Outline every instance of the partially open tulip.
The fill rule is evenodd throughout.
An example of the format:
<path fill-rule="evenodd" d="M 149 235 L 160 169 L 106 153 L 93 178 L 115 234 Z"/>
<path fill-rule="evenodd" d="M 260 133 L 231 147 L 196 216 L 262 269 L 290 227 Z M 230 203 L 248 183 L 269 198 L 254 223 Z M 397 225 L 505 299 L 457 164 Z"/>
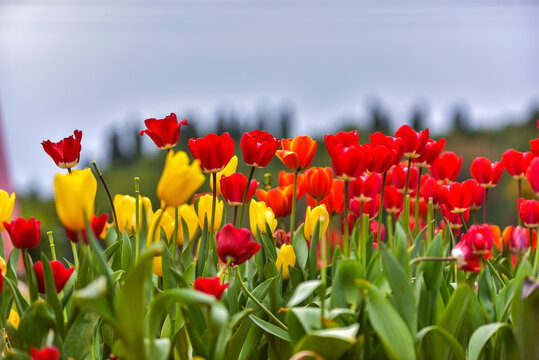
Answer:
<path fill-rule="evenodd" d="M 147 244 L 148 248 L 152 243 L 160 242 L 161 238 L 161 234 L 163 230 L 166 237 L 165 241 L 169 243 L 172 239 L 172 234 L 173 236 L 175 226 L 174 219 L 168 212 L 158 209 L 152 217 L 150 225 L 148 229 L 147 238 Z"/>
<path fill-rule="evenodd" d="M 175 153 L 171 150 L 167 155 L 163 172 L 157 187 L 157 197 L 168 206 L 174 207 L 178 207 L 187 202 L 206 180 L 200 168 L 198 159 L 190 163 L 187 153 L 180 151 Z"/>
<path fill-rule="evenodd" d="M 207 173 L 216 173 L 224 169 L 234 155 L 234 141 L 228 132 L 226 132 L 219 136 L 215 134 L 209 134 L 203 137 L 197 139 L 191 138 L 188 143 L 189 149 L 194 157 L 200 161 L 200 165 L 203 171 Z"/>
<path fill-rule="evenodd" d="M 454 152 L 446 151 L 441 153 L 437 159 L 431 164 L 430 169 L 433 178 L 437 180 L 442 184 L 450 184 L 457 180 L 462 164 L 462 157 L 458 157 Z"/>
<path fill-rule="evenodd" d="M 195 279 L 194 285 L 194 289 L 201 292 L 214 296 L 218 301 L 222 296 L 225 290 L 229 285 L 229 283 L 225 283 L 221 285 L 220 279 L 217 275 L 217 277 L 205 278 L 199 277 Z"/>
<path fill-rule="evenodd" d="M 261 245 L 255 241 L 252 241 L 251 234 L 248 229 L 240 228 L 236 229 L 232 224 L 228 223 L 216 234 L 217 248 L 217 252 L 219 257 L 223 263 L 228 263 L 232 266 L 239 265 L 248 260 L 260 250 Z"/>
<path fill-rule="evenodd" d="M 488 254 L 492 251 L 493 239 L 491 230 L 488 224 L 484 224 L 482 225 L 471 225 L 468 231 L 466 239 L 468 246 L 472 249 L 472 253 L 481 255 Z"/>
<path fill-rule="evenodd" d="M 475 272 L 480 272 L 481 269 L 480 264 L 480 256 L 474 253 L 466 240 L 466 235 L 463 235 L 461 241 L 452 249 L 451 254 L 455 259 L 458 268 L 464 271 Z"/>
<path fill-rule="evenodd" d="M 271 207 L 274 213 L 277 218 L 284 218 L 290 215 L 292 210 L 293 185 L 289 185 L 285 187 L 279 187 L 266 191 L 262 189 L 258 189 L 256 193 L 259 200 L 264 202 L 270 207 Z"/>
<path fill-rule="evenodd" d="M 404 195 L 400 192 L 392 185 L 387 185 L 385 188 L 385 193 L 383 203 L 383 205 L 386 211 L 396 217 L 401 213 L 403 209 L 404 199 Z"/>
<path fill-rule="evenodd" d="M 263 168 L 267 166 L 270 161 L 271 161 L 277 150 L 281 145 L 281 141 L 275 138 L 267 132 L 257 129 L 250 132 L 244 133 L 240 141 L 240 145 L 245 163 L 249 166 Z"/>
<path fill-rule="evenodd" d="M 454 183 L 450 185 L 445 185 L 441 187 L 441 198 L 444 203 L 452 212 L 457 213 L 463 212 L 470 208 L 470 207 L 476 198 L 479 186 L 478 182 L 472 178 L 461 183 Z"/>
<path fill-rule="evenodd" d="M 104 233 L 106 226 L 108 218 L 108 214 L 103 214 L 99 216 L 93 215 L 92 219 L 90 222 L 90 227 L 92 230 L 95 238 L 103 238 L 105 234 Z M 68 238 L 71 242 L 78 243 L 78 238 L 77 231 L 73 231 L 67 228 L 65 230 Z M 88 244 L 88 238 L 87 233 L 85 228 L 81 233 L 82 239 L 84 244 Z"/>
<path fill-rule="evenodd" d="M 185 240 L 183 228 L 182 219 L 186 224 L 189 237 L 188 241 L 192 241 L 195 236 L 199 227 L 198 216 L 196 212 L 193 204 L 182 204 L 178 209 L 178 221 L 179 219 L 177 241 L 178 245 L 183 245 Z M 167 207 L 165 210 L 172 219 L 176 218 L 175 217 L 175 208 Z"/>
<path fill-rule="evenodd" d="M 293 185 L 294 183 L 295 173 L 292 173 L 281 170 L 278 177 L 279 187 L 283 188 L 289 185 Z M 299 200 L 305 195 L 306 191 L 305 174 L 297 174 L 297 184 L 296 199 Z"/>
<path fill-rule="evenodd" d="M 521 198 L 518 203 L 518 206 L 520 218 L 526 227 L 531 228 L 535 228 L 539 226 L 539 201 L 535 200 L 525 200 Z"/>
<path fill-rule="evenodd" d="M 57 293 L 58 292 L 62 291 L 65 285 L 71 276 L 75 268 L 65 268 L 63 264 L 59 261 L 49 261 L 52 271 L 56 289 Z M 34 271 L 35 271 L 38 283 L 38 288 L 40 293 L 45 293 L 45 286 L 43 265 L 41 261 L 37 261 L 39 262 L 34 263 Z"/>
<path fill-rule="evenodd" d="M 54 143 L 49 140 L 43 141 L 42 145 L 46 153 L 51 157 L 58 167 L 65 169 L 70 169 L 77 165 L 79 161 L 81 148 L 82 131 L 78 130 L 75 130 L 73 135 L 67 137 L 56 143 Z"/>
<path fill-rule="evenodd" d="M 429 139 L 425 145 L 425 146 L 421 152 L 419 157 L 412 159 L 415 165 L 420 168 L 428 168 L 438 157 L 443 150 L 446 142 L 443 138 L 437 141 Z"/>
<path fill-rule="evenodd" d="M 188 125 L 187 120 L 183 119 L 179 123 L 175 114 L 171 113 L 170 115 L 162 119 L 151 118 L 144 121 L 147 129 L 140 131 L 140 136 L 147 134 L 154 142 L 158 148 L 165 150 L 171 149 L 173 147 L 178 143 L 180 135 L 180 128 L 185 125 Z"/>
<path fill-rule="evenodd" d="M 539 138 L 535 138 L 537 139 L 530 140 L 530 150 L 536 157 L 539 156 Z"/>
<path fill-rule="evenodd" d="M 211 220 L 213 195 L 209 194 L 204 195 L 199 197 L 198 206 L 198 219 L 200 228 L 203 229 L 204 227 L 204 221 L 206 217 L 208 229 L 211 227 Z M 224 208 L 224 204 L 222 200 L 216 200 L 215 216 L 215 220 L 214 227 L 213 231 L 217 231 L 221 224 Z"/>
<path fill-rule="evenodd" d="M 4 222 L 3 224 L 5 228 L 10 235 L 11 241 L 14 247 L 20 249 L 28 249 L 36 247 L 39 244 L 41 236 L 40 226 L 41 222 L 31 217 L 28 221 L 21 217 L 20 217 L 8 223 Z"/>
<path fill-rule="evenodd" d="M 304 236 L 307 241 L 311 241 L 316 225 L 319 221 L 319 235 L 322 236 L 324 235 L 329 224 L 329 214 L 325 206 L 326 205 L 320 205 L 312 209 L 310 206 L 307 207 L 304 226 Z"/>
<path fill-rule="evenodd" d="M 420 195 L 428 204 L 428 199 L 431 198 L 433 199 L 433 204 L 435 208 L 439 208 L 439 205 L 441 201 L 440 194 L 441 190 L 441 186 L 438 181 L 427 174 L 423 176 L 421 182 Z"/>
<path fill-rule="evenodd" d="M 416 192 L 417 186 L 419 179 L 419 170 L 417 166 L 412 165 L 409 172 L 408 169 L 407 162 L 402 162 L 390 170 L 390 175 L 388 177 L 392 182 L 396 189 L 400 192 L 404 193 L 406 186 L 406 180 L 408 177 L 408 194 L 413 194 Z"/>
<path fill-rule="evenodd" d="M 325 135 L 324 140 L 332 162 L 332 166 L 336 177 L 343 180 L 348 181 L 354 180 L 362 174 L 367 168 L 370 162 L 370 147 L 367 145 L 359 145 L 359 135 L 356 130 L 348 132 L 340 132 L 335 135 Z"/>
<path fill-rule="evenodd" d="M 305 187 L 306 191 L 310 196 L 316 200 L 320 200 L 327 196 L 331 190 L 333 178 L 333 173 L 331 168 L 327 167 L 313 167 L 306 171 L 305 176 Z"/>
<path fill-rule="evenodd" d="M 522 227 L 519 226 L 515 227 L 511 227 L 509 244 L 511 252 L 515 254 L 524 254 L 529 248 L 529 231 L 533 231 Z M 535 235 L 535 244 L 536 242 L 536 235 L 535 230 L 532 236 Z"/>
<path fill-rule="evenodd" d="M 13 192 L 10 196 L 6 191 L 0 189 L 0 231 L 4 230 L 3 222 L 10 222 L 15 202 L 16 195 Z"/>
<path fill-rule="evenodd" d="M 486 188 L 490 188 L 496 186 L 500 179 L 503 172 L 504 166 L 503 160 L 500 162 L 490 162 L 490 160 L 484 157 L 478 157 L 473 160 L 470 170 L 472 177 L 477 180 L 480 185 Z"/>
<path fill-rule="evenodd" d="M 366 202 L 371 200 L 381 191 L 382 183 L 382 176 L 377 173 L 373 172 L 369 174 L 365 174 L 350 182 L 350 193 L 351 197 L 361 202 Z"/>
<path fill-rule="evenodd" d="M 277 150 L 276 154 L 286 167 L 291 171 L 298 172 L 307 168 L 310 166 L 314 158 L 317 148 L 317 142 L 308 136 L 299 136 L 292 139 L 282 139 L 281 144 L 282 146 L 282 150 Z"/>
<path fill-rule="evenodd" d="M 257 227 L 261 233 L 266 233 L 266 224 L 269 225 L 270 230 L 274 232 L 277 226 L 277 220 L 272 209 L 263 202 L 262 201 L 258 202 L 252 199 L 249 206 L 249 217 L 251 230 L 256 239 L 257 235 Z"/>
<path fill-rule="evenodd" d="M 399 163 L 404 155 L 405 149 L 405 142 L 402 138 L 398 137 L 387 136 L 381 132 L 377 132 L 369 135 L 371 152 L 372 154 L 371 159 L 371 163 L 368 168 L 370 172 L 374 171 L 380 173 L 387 171 L 390 167 Z M 389 151 L 383 151 L 382 147 Z"/>
<path fill-rule="evenodd" d="M 531 162 L 528 168 L 526 173 L 526 177 L 531 187 L 535 193 L 539 196 L 539 156 L 536 156 Z"/>
<path fill-rule="evenodd" d="M 227 177 L 235 173 L 237 168 L 238 160 L 238 158 L 235 154 L 230 160 L 223 170 L 222 170 L 217 173 L 217 177 L 216 181 L 217 187 L 216 193 L 218 197 L 224 195 L 222 194 L 221 185 L 221 179 L 226 176 Z M 213 181 L 214 180 L 210 181 L 210 188 L 213 192 L 214 183 L 213 185 Z"/>
<path fill-rule="evenodd" d="M 509 149 L 503 153 L 503 160 L 505 168 L 510 175 L 515 179 L 524 179 L 529 165 L 532 160 L 535 156 L 530 152 L 525 152 L 525 153 L 517 151 L 514 149 Z"/>
<path fill-rule="evenodd" d="M 417 132 L 408 125 L 402 125 L 396 132 L 395 136 L 404 140 L 404 155 L 409 158 L 418 158 L 423 150 L 426 144 L 429 139 L 429 130 L 428 128 L 424 131 Z"/>
<path fill-rule="evenodd" d="M 116 194 L 113 201 L 115 207 L 119 230 L 129 233 L 135 232 L 136 224 L 136 198 L 129 195 L 124 195 Z M 139 197 L 139 231 L 143 230 L 142 229 L 143 220 L 146 219 L 146 226 L 149 226 L 153 213 L 151 201 L 148 197 Z"/>
<path fill-rule="evenodd" d="M 56 360 L 60 359 L 60 353 L 58 349 L 54 346 L 50 345 L 52 346 L 46 346 L 39 350 L 35 348 L 32 345 L 30 348 L 30 355 L 32 359 L 33 360 Z"/>
<path fill-rule="evenodd" d="M 223 176 L 220 181 L 220 185 L 223 196 L 228 205 L 233 206 L 241 206 L 243 203 L 243 199 L 247 184 L 248 179 L 244 174 L 240 173 L 235 173 L 228 176 Z M 251 198 L 254 194 L 256 189 L 259 184 L 257 180 L 253 179 L 249 185 L 247 195 L 246 202 L 250 201 Z"/>
<path fill-rule="evenodd" d="M 55 201 L 58 217 L 65 227 L 73 231 L 85 230 L 87 222 L 91 220 L 94 213 L 94 204 L 97 188 L 97 183 L 90 169 L 87 168 L 83 170 L 75 170 L 70 173 L 64 174 L 57 174 L 54 179 Z"/>
<path fill-rule="evenodd" d="M 325 205 L 328 212 L 331 216 L 333 216 L 340 214 L 344 211 L 344 181 L 339 179 L 333 179 L 333 183 L 330 191 L 328 195 L 320 201 L 320 205 Z M 307 200 L 307 205 L 313 207 L 317 206 L 316 201 L 308 195 Z"/>
<path fill-rule="evenodd" d="M 282 272 L 283 280 L 289 279 L 290 275 L 289 267 L 294 267 L 296 260 L 296 256 L 292 245 L 283 244 L 280 249 L 275 263 L 278 272 Z"/>

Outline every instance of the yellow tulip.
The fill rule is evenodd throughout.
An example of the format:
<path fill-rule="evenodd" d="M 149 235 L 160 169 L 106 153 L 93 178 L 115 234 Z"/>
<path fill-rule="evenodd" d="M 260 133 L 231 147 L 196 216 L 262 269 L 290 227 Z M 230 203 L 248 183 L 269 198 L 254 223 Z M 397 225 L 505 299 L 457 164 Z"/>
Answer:
<path fill-rule="evenodd" d="M 289 266 L 294 267 L 296 260 L 296 256 L 292 245 L 283 244 L 280 249 L 275 263 L 277 271 L 282 271 L 282 275 L 284 280 L 288 279 L 290 275 Z"/>
<path fill-rule="evenodd" d="M 211 194 L 207 194 L 200 197 L 198 203 L 198 219 L 200 228 L 203 229 L 204 225 L 204 220 L 206 216 L 208 225 L 208 230 L 211 225 L 212 203 L 213 197 Z M 222 200 L 218 200 L 216 203 L 215 217 L 214 228 L 213 230 L 214 232 L 218 230 L 221 224 L 223 213 L 224 208 L 224 204 Z"/>
<path fill-rule="evenodd" d="M 153 258 L 153 273 L 158 276 L 162 276 L 162 258 L 161 256 L 157 256 Z"/>
<path fill-rule="evenodd" d="M 20 320 L 18 313 L 15 310 L 11 309 L 9 314 L 8 321 L 16 330 L 19 326 Z"/>
<path fill-rule="evenodd" d="M 5 191 L 0 189 L 0 231 L 4 230 L 3 222 L 9 223 L 10 222 L 16 198 L 15 193 L 13 193 L 10 195 Z"/>
<path fill-rule="evenodd" d="M 3 277 L 4 275 L 5 277 L 7 270 L 7 266 L 5 260 L 0 255 L 0 271 Z"/>
<path fill-rule="evenodd" d="M 257 237 L 257 226 L 262 234 L 266 232 L 266 223 L 268 224 L 273 234 L 277 226 L 277 220 L 272 209 L 267 206 L 265 202 L 258 202 L 252 199 L 249 206 L 249 217 L 251 230 L 254 236 Z"/>
<path fill-rule="evenodd" d="M 238 161 L 238 156 L 234 155 L 223 170 L 219 172 L 217 172 L 217 177 L 216 181 L 217 187 L 217 196 L 222 196 L 220 181 L 222 176 L 229 176 L 236 172 Z M 214 180 L 210 181 L 210 187 L 213 192 L 213 181 Z"/>
<path fill-rule="evenodd" d="M 173 218 L 165 211 L 164 213 L 161 209 L 158 209 L 152 217 L 150 225 L 148 229 L 147 240 L 147 244 L 148 248 L 153 242 L 160 242 L 161 238 L 161 229 L 163 230 L 166 236 L 166 241 L 169 242 L 171 241 L 175 226 Z"/>
<path fill-rule="evenodd" d="M 169 150 L 162 175 L 157 187 L 157 195 L 160 200 L 164 202 L 167 206 L 178 207 L 188 201 L 194 193 L 205 182 L 205 177 L 202 173 L 198 160 L 194 160 L 191 164 L 188 156 L 184 151 L 175 152 Z"/>
<path fill-rule="evenodd" d="M 329 215 L 324 204 L 318 206 L 311 210 L 309 206 L 307 209 L 304 226 L 304 235 L 306 240 L 309 241 L 311 240 L 317 222 L 320 221 L 319 232 L 320 235 L 324 234 L 329 224 Z"/>
<path fill-rule="evenodd" d="M 55 176 L 54 183 L 56 208 L 59 219 L 65 227 L 73 231 L 82 230 L 86 228 L 86 224 L 92 217 L 94 213 L 94 203 L 97 187 L 97 183 L 90 169 L 88 168 L 82 170 L 74 170 L 70 173 L 65 174 L 59 173 Z"/>
<path fill-rule="evenodd" d="M 186 223 L 189 235 L 189 241 L 193 239 L 198 229 L 198 217 L 193 204 L 184 204 L 179 207 L 178 212 L 178 221 L 179 219 L 177 241 L 178 245 L 184 245 L 184 235 L 182 223 L 181 219 L 183 219 Z M 167 207 L 165 210 L 171 217 L 173 220 L 175 217 L 175 208 L 171 207 Z M 210 221 L 211 219 L 207 220 Z"/>
<path fill-rule="evenodd" d="M 124 195 L 116 194 L 113 201 L 115 207 L 118 224 L 120 231 L 134 232 L 136 227 L 136 198 L 128 195 Z M 140 231 L 142 228 L 142 223 L 145 216 L 146 219 L 146 226 L 149 226 L 152 219 L 153 213 L 151 201 L 148 197 L 140 197 L 139 202 L 139 217 Z"/>

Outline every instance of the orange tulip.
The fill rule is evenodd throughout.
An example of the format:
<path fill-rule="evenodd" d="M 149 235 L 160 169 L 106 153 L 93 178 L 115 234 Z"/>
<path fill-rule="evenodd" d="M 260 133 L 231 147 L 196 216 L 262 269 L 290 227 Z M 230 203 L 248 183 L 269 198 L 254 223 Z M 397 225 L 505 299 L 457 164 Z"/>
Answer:
<path fill-rule="evenodd" d="M 292 209 L 292 205 L 293 185 L 289 185 L 285 187 L 278 187 L 267 191 L 260 189 L 256 190 L 256 194 L 259 200 L 264 202 L 272 209 L 274 213 L 276 218 L 282 218 L 286 217 L 291 214 Z"/>
<path fill-rule="evenodd" d="M 300 171 L 309 167 L 313 161 L 317 146 L 317 142 L 308 136 L 299 136 L 292 139 L 282 139 L 282 150 L 278 150 L 276 154 L 286 167 L 292 171 Z"/>

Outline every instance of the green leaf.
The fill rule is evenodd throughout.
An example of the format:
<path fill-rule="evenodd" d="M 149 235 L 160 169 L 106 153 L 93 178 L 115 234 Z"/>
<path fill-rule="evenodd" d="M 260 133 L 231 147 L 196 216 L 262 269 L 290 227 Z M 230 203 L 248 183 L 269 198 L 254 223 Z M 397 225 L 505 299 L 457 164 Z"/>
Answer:
<path fill-rule="evenodd" d="M 272 284 L 276 279 L 275 277 L 266 280 L 255 288 L 252 292 L 253 296 L 257 299 L 262 303 L 265 298 L 266 297 L 270 287 Z M 248 308 L 257 308 L 257 307 L 253 300 L 249 298 L 249 299 L 245 307 Z"/>
<path fill-rule="evenodd" d="M 442 277 L 443 262 L 437 261 L 426 261 L 422 263 L 423 275 L 426 285 L 428 289 L 437 291 Z M 442 240 L 440 232 L 433 240 L 428 249 L 426 255 L 428 257 L 442 257 Z"/>
<path fill-rule="evenodd" d="M 380 290 L 370 283 L 365 281 L 359 281 L 358 285 L 368 290 L 367 303 L 367 308 L 369 320 L 381 341 L 385 349 L 387 356 L 392 359 L 415 359 L 415 354 L 414 341 L 406 324 L 387 298 L 385 298 Z"/>
<path fill-rule="evenodd" d="M 169 356 L 171 345 L 170 339 L 166 338 L 157 339 L 152 342 L 148 339 L 144 339 L 144 343 L 147 350 L 152 360 L 168 360 Z"/>
<path fill-rule="evenodd" d="M 417 345 L 418 349 L 418 355 L 420 354 L 422 342 L 426 335 L 436 332 L 445 342 L 451 349 L 455 359 L 465 359 L 465 353 L 462 347 L 452 334 L 443 328 L 437 325 L 432 325 L 434 326 L 429 326 L 422 329 L 417 333 L 416 340 Z M 432 354 L 426 353 L 425 359 L 430 357 L 437 358 Z"/>
<path fill-rule="evenodd" d="M 27 300 L 23 297 L 18 288 L 16 284 L 14 284 L 12 280 L 10 278 L 6 277 L 5 279 L 4 277 L 4 284 L 8 286 L 10 291 L 12 294 L 15 303 L 18 310 L 19 314 L 22 314 L 29 306 L 29 304 Z"/>
<path fill-rule="evenodd" d="M 537 325 L 539 322 L 539 292 L 537 289 L 538 282 L 527 277 L 521 280 L 517 274 L 517 287 L 513 297 L 512 312 L 511 317 L 513 324 L 514 333 L 520 349 L 520 354 L 522 359 L 539 359 L 539 354 L 539 329 Z"/>
<path fill-rule="evenodd" d="M 209 245 L 208 236 L 209 238 L 208 230 L 209 226 L 208 225 L 208 220 L 206 214 L 204 217 L 204 225 L 202 233 L 200 240 L 200 248 L 198 249 L 198 253 L 196 269 L 196 276 L 198 277 L 202 276 L 208 254 L 208 243 Z"/>
<path fill-rule="evenodd" d="M 362 265 L 359 260 L 346 259 L 339 262 L 337 272 L 337 276 L 342 289 L 342 293 L 348 304 L 353 304 L 358 305 L 361 298 L 361 294 L 357 286 L 356 280 L 364 279 L 364 269 Z"/>
<path fill-rule="evenodd" d="M 82 289 L 75 291 L 74 300 L 75 304 L 82 308 L 88 308 L 100 314 L 103 318 L 111 323 L 114 323 L 114 310 L 107 298 L 107 290 L 108 292 L 105 276 L 100 276 L 86 287 Z"/>
<path fill-rule="evenodd" d="M 309 281 L 302 282 L 294 291 L 292 296 L 288 302 L 287 307 L 291 308 L 299 304 L 309 297 L 316 289 L 320 286 L 321 282 L 320 280 L 307 280 Z"/>
<path fill-rule="evenodd" d="M 322 328 L 321 319 L 321 308 L 307 307 L 305 308 L 292 308 L 287 313 L 287 323 L 289 330 L 289 335 L 292 343 L 295 345 L 299 342 L 301 338 L 314 330 L 318 330 Z"/>
<path fill-rule="evenodd" d="M 41 300 L 36 300 L 22 315 L 18 329 L 19 337 L 22 344 L 22 350 L 29 351 L 31 345 L 39 349 L 42 347 L 43 341 L 51 329 L 54 330 L 56 327 L 56 320 L 54 312 L 50 305 Z"/>
<path fill-rule="evenodd" d="M 99 319 L 97 315 L 89 311 L 82 310 L 79 314 L 70 328 L 63 344 L 62 353 L 66 358 L 71 357 L 77 359 L 83 359 L 91 350 L 93 336 L 95 328 Z"/>
<path fill-rule="evenodd" d="M 297 263 L 302 271 L 305 272 L 306 270 L 306 265 L 309 257 L 308 252 L 308 247 L 303 232 L 303 224 L 298 228 L 294 234 L 294 239 L 293 237 L 292 243 L 295 255 L 296 255 Z"/>
<path fill-rule="evenodd" d="M 238 360 L 245 360 L 250 359 L 252 354 L 255 350 L 257 346 L 259 346 L 261 342 L 261 338 L 263 338 L 263 330 L 259 327 L 253 324 L 252 324 L 248 331 L 247 335 L 243 340 L 238 358 Z"/>
<path fill-rule="evenodd" d="M 16 349 L 11 349 L 6 355 L 5 359 L 8 360 L 32 360 L 32 359 L 28 354 L 23 352 Z"/>
<path fill-rule="evenodd" d="M 481 352 L 490 339 L 498 332 L 504 332 L 506 341 L 506 351 L 508 358 L 515 359 L 519 358 L 518 348 L 516 345 L 516 341 L 512 332 L 510 324 L 504 323 L 490 323 L 477 328 L 470 338 L 468 346 L 468 360 L 478 360 Z"/>
<path fill-rule="evenodd" d="M 318 271 L 318 248 L 320 228 L 320 222 L 318 219 L 317 221 L 312 235 L 311 242 L 309 249 L 308 266 L 308 279 L 315 279 Z"/>
<path fill-rule="evenodd" d="M 316 330 L 304 336 L 294 348 L 294 353 L 302 351 L 311 351 L 319 355 L 326 360 L 336 360 L 340 358 L 357 342 L 356 335 L 359 328 L 359 324 L 355 324 L 348 327 L 327 329 L 321 330 Z"/>
<path fill-rule="evenodd" d="M 129 270 L 132 264 L 132 251 L 131 242 L 129 237 L 126 233 L 125 230 L 122 235 L 122 242 L 121 240 L 122 245 L 121 258 L 122 269 L 126 272 Z"/>
<path fill-rule="evenodd" d="M 107 262 L 108 261 L 109 261 L 119 248 L 120 246 L 120 242 L 115 242 L 103 251 L 103 255 Z"/>
<path fill-rule="evenodd" d="M 286 341 L 290 342 L 290 337 L 286 331 L 275 325 L 266 321 L 261 319 L 254 315 L 249 315 L 249 318 L 258 326 L 265 331 Z"/>

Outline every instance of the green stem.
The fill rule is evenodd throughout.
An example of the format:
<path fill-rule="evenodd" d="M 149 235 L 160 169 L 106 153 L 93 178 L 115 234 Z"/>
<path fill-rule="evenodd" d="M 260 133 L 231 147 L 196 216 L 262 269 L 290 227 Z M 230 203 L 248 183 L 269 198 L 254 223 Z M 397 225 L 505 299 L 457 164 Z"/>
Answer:
<path fill-rule="evenodd" d="M 55 245 L 52 233 L 52 231 L 48 231 L 47 234 L 51 251 L 51 254 L 53 261 L 57 260 L 55 248 Z"/>
<path fill-rule="evenodd" d="M 387 170 L 383 175 L 381 193 L 380 205 L 378 217 L 378 225 L 377 240 L 378 244 L 381 240 L 381 228 L 383 217 L 384 207 L 384 203 L 385 185 L 387 174 Z M 392 235 L 391 238 L 392 240 Z"/>
<path fill-rule="evenodd" d="M 290 220 L 290 238 L 292 242 L 292 240 L 294 236 L 294 232 L 296 209 L 296 196 L 297 188 L 298 176 L 298 172 L 297 170 L 294 174 L 294 184 L 293 191 L 292 206 L 292 210 Z"/>
<path fill-rule="evenodd" d="M 419 167 L 419 175 L 416 193 L 415 212 L 414 211 L 415 220 L 413 232 L 414 238 L 416 237 L 419 232 L 419 209 L 420 193 L 421 177 L 423 168 Z"/>
<path fill-rule="evenodd" d="M 72 172 L 71 168 L 67 168 L 68 172 L 68 173 L 72 173 Z"/>
<path fill-rule="evenodd" d="M 393 216 L 390 214 L 389 213 L 386 217 L 388 228 L 387 234 L 388 238 L 388 245 L 391 250 L 393 247 L 393 231 L 394 233 L 393 224 Z M 378 231 L 379 233 L 381 232 L 381 228 L 380 226 Z M 376 237 L 378 238 L 376 239 L 381 239 L 381 235 Z M 377 242 L 379 241 L 381 240 L 377 240 Z"/>
<path fill-rule="evenodd" d="M 213 239 L 215 220 L 216 207 L 217 195 L 217 173 L 212 173 L 213 190 L 212 203 L 211 223 L 210 232 L 210 237 L 208 238 Z"/>
<path fill-rule="evenodd" d="M 252 180 L 255 169 L 255 167 L 251 167 L 251 168 L 247 184 L 244 194 L 244 195 L 241 208 L 239 222 L 238 228 L 241 228 L 243 222 L 244 210 L 246 203 L 247 196 L 251 181 Z"/>
<path fill-rule="evenodd" d="M 74 260 L 75 269 L 78 273 L 79 266 L 79 263 L 77 249 L 76 244 L 73 242 L 71 242 L 71 246 Z"/>
<path fill-rule="evenodd" d="M 175 216 L 174 218 L 175 222 L 173 238 L 173 243 L 172 247 L 173 251 L 172 252 L 173 262 L 177 261 L 176 260 L 177 246 L 178 235 L 179 225 L 179 211 L 178 207 L 175 207 Z M 189 242 L 189 239 L 187 239 L 187 242 Z"/>
<path fill-rule="evenodd" d="M 517 181 L 518 185 L 518 195 L 517 204 L 522 195 L 522 179 L 518 179 Z M 518 225 L 521 226 L 522 226 L 522 221 L 519 215 L 518 218 Z"/>
<path fill-rule="evenodd" d="M 451 257 L 416 257 L 410 261 L 410 265 L 412 265 L 419 262 L 428 261 L 455 261 L 455 258 Z"/>
<path fill-rule="evenodd" d="M 234 206 L 233 213 L 233 221 L 232 223 L 235 227 L 236 225 L 237 216 L 238 210 L 238 206 Z"/>
<path fill-rule="evenodd" d="M 459 215 L 463 226 L 466 232 L 468 232 L 468 227 L 464 219 L 463 214 L 462 212 L 459 212 Z"/>
<path fill-rule="evenodd" d="M 31 302 L 33 302 L 38 299 L 37 290 L 34 280 L 34 270 L 31 264 L 31 260 L 28 251 L 28 249 L 24 248 L 23 251 L 23 259 L 26 273 L 28 289 L 29 289 L 30 298 Z"/>
<path fill-rule="evenodd" d="M 343 214 L 344 218 L 344 246 L 343 250 L 344 254 L 346 257 L 350 257 L 350 250 L 348 222 L 348 218 L 349 196 L 349 181 L 345 179 L 344 184 L 344 210 Z"/>
<path fill-rule="evenodd" d="M 503 287 L 505 284 L 505 283 L 489 259 L 486 259 L 485 261 L 489 267 L 492 272 L 493 272 L 501 286 Z"/>
<path fill-rule="evenodd" d="M 140 203 L 139 177 L 134 177 L 135 188 L 136 212 L 135 244 L 135 262 L 139 255 L 140 241 L 140 221 L 139 219 L 140 215 L 140 211 L 139 207 Z"/>
<path fill-rule="evenodd" d="M 365 267 L 365 271 L 366 270 L 368 266 L 366 257 L 367 249 L 367 240 L 369 236 L 369 215 L 367 214 L 363 214 L 362 219 L 362 225 L 361 223 L 362 228 L 361 233 L 362 231 L 361 254 L 361 258 L 364 263 Z"/>
<path fill-rule="evenodd" d="M 408 159 L 407 172 L 404 195 L 406 195 L 408 194 L 409 180 L 410 174 L 410 170 L 412 162 L 412 158 L 410 156 Z"/>
<path fill-rule="evenodd" d="M 286 325 L 285 325 L 270 311 L 255 297 L 253 295 L 246 287 L 239 271 L 239 267 L 235 265 L 235 272 L 237 280 L 238 280 L 241 287 L 248 297 L 264 312 L 274 321 L 277 326 L 278 326 L 282 329 L 288 332 L 288 329 Z"/>
<path fill-rule="evenodd" d="M 434 213 L 433 198 L 429 196 L 428 203 L 428 212 L 427 227 L 428 225 L 427 232 L 428 230 L 427 237 L 427 242 L 426 246 L 428 249 L 428 246 L 432 241 L 434 237 L 435 228 L 434 224 L 435 222 L 434 217 Z"/>
<path fill-rule="evenodd" d="M 116 230 L 118 237 L 122 236 L 121 235 L 118 224 L 117 216 L 111 193 L 108 187 L 102 174 L 97 165 L 96 161 L 92 161 L 92 164 L 101 181 L 106 192 L 110 203 L 111 205 L 113 218 Z"/>

